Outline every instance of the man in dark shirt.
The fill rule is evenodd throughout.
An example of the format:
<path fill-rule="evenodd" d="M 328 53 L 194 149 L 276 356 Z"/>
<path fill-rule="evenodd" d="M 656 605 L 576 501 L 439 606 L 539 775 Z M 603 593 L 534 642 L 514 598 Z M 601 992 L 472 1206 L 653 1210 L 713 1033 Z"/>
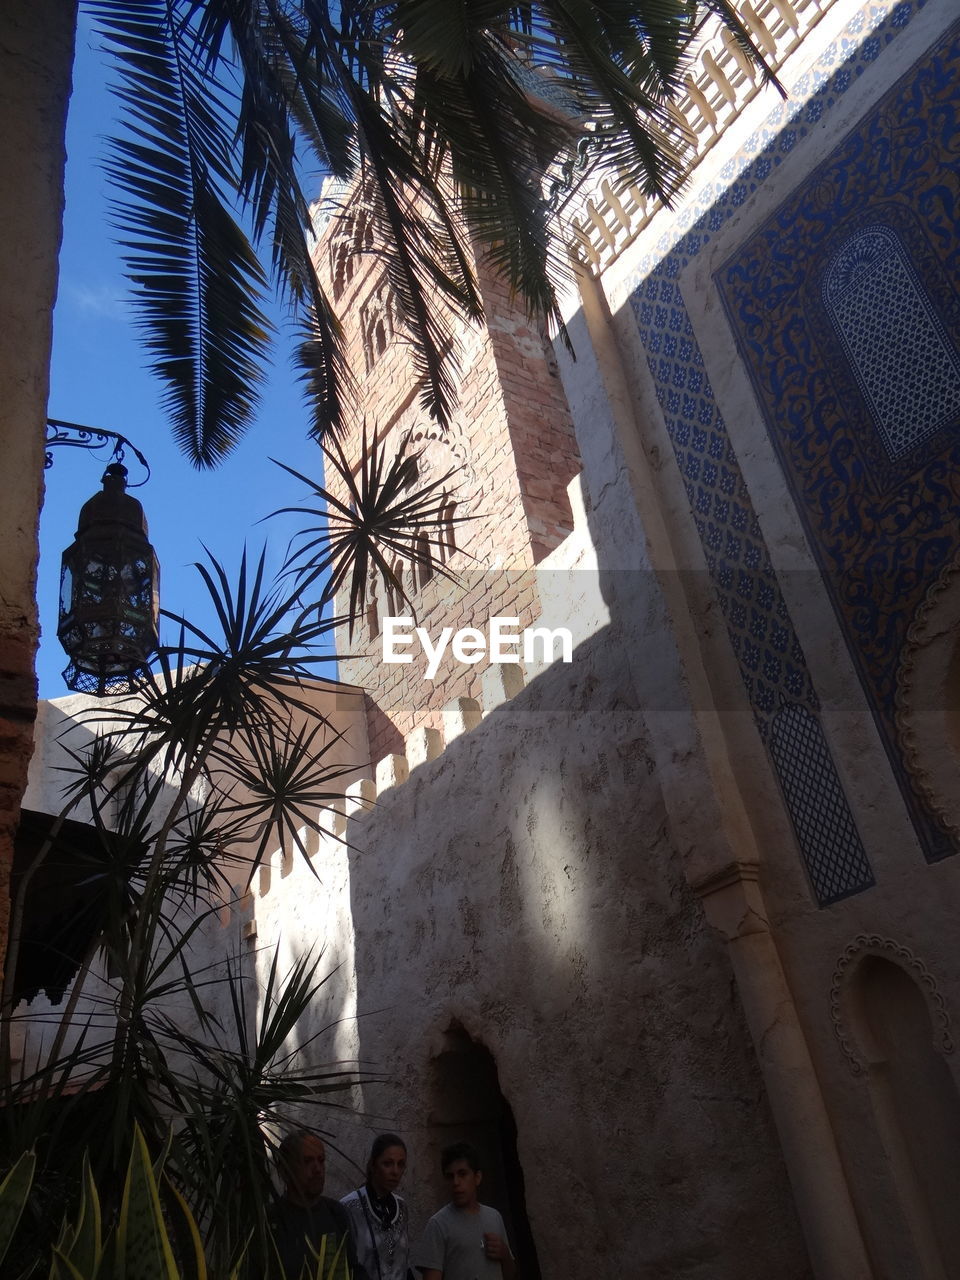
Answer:
<path fill-rule="evenodd" d="M 302 1276 L 327 1280 L 333 1260 L 339 1250 L 339 1259 L 333 1275 L 338 1280 L 368 1280 L 358 1262 L 347 1215 L 339 1202 L 323 1195 L 325 1180 L 325 1147 L 321 1139 L 305 1129 L 286 1135 L 280 1144 L 277 1155 L 280 1172 L 285 1184 L 285 1194 L 277 1200 L 269 1215 L 277 1256 L 272 1275 L 279 1280 L 301 1280 Z M 322 1249 L 324 1256 L 323 1270 L 318 1271 L 318 1260 Z"/>

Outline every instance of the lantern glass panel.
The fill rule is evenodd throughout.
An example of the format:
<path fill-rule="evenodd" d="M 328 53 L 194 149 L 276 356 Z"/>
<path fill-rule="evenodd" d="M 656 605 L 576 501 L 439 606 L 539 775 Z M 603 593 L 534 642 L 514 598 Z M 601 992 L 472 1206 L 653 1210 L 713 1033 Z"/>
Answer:
<path fill-rule="evenodd" d="M 158 564 L 146 536 L 146 527 L 140 503 L 124 494 L 125 485 L 107 471 L 103 494 L 96 495 L 82 509 L 76 542 L 63 554 L 59 637 L 71 661 L 63 676 L 70 688 L 99 695 L 131 692 L 143 681 L 150 658 L 158 645 Z"/>

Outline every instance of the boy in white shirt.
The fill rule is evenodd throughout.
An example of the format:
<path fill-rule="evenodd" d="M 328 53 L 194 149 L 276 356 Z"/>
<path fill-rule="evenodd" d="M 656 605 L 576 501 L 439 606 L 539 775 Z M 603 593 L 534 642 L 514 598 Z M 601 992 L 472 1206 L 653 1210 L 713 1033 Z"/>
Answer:
<path fill-rule="evenodd" d="M 414 1263 L 424 1280 L 515 1280 L 516 1265 L 508 1245 L 503 1221 L 498 1211 L 479 1202 L 477 1193 L 483 1176 L 477 1151 L 469 1143 L 457 1143 L 444 1149 L 441 1156 L 441 1169 L 450 1188 L 451 1202 L 430 1219 L 414 1256 Z"/>

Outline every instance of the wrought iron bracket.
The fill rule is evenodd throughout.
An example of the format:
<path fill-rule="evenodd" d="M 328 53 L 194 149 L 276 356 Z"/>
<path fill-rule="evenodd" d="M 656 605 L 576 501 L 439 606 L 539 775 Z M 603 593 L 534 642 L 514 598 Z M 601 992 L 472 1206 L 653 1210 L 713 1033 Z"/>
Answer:
<path fill-rule="evenodd" d="M 144 455 L 123 435 L 109 430 L 85 426 L 56 419 L 48 418 L 46 422 L 45 455 L 45 470 L 53 466 L 52 448 L 60 446 L 76 447 L 92 451 L 105 448 L 113 441 L 112 458 L 118 462 L 123 462 L 126 448 L 130 450 L 146 471 L 145 479 L 135 484 L 128 484 L 129 488 L 142 487 L 150 479 L 151 469 Z"/>

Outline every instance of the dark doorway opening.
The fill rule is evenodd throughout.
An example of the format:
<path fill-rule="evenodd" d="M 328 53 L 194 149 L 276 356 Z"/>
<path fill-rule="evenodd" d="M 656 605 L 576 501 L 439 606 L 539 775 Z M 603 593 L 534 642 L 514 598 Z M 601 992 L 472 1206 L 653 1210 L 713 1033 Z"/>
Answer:
<path fill-rule="evenodd" d="M 432 1062 L 430 1132 L 438 1153 L 447 1144 L 462 1140 L 472 1143 L 479 1151 L 484 1169 L 480 1199 L 498 1209 L 503 1215 L 518 1268 L 519 1280 L 542 1280 L 535 1244 L 526 1209 L 524 1176 L 517 1150 L 517 1128 L 513 1112 L 500 1087 L 495 1060 L 486 1046 L 474 1040 L 459 1024 L 452 1024 L 445 1037 L 445 1048 Z M 444 1187 L 440 1199 L 447 1195 Z"/>

